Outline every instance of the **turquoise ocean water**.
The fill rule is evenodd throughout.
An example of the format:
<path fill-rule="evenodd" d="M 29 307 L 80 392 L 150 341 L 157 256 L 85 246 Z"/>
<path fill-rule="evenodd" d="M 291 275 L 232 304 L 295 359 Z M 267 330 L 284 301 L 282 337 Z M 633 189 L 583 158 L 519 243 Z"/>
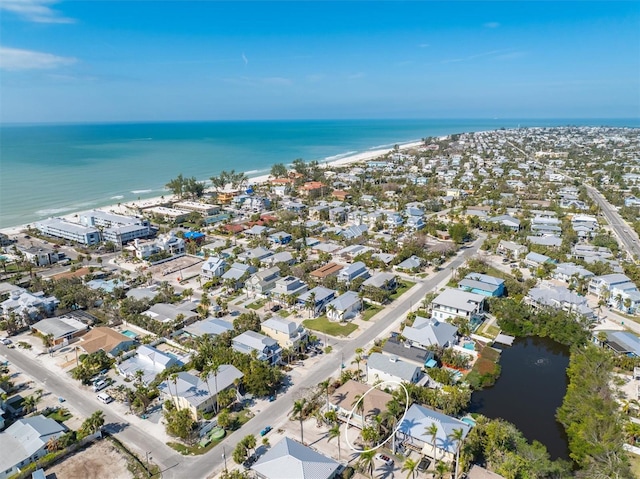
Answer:
<path fill-rule="evenodd" d="M 166 123 L 22 126 L 0 126 L 0 228 L 29 223 L 44 218 L 116 203 L 158 196 L 165 193 L 163 185 L 180 173 L 200 179 L 207 179 L 223 170 L 234 169 L 255 176 L 267 173 L 274 163 L 290 163 L 297 158 L 325 162 L 368 150 L 388 147 L 430 136 L 439 136 L 453 133 L 533 126 L 595 125 L 639 127 L 639 120 L 497 120 L 354 120 Z"/>

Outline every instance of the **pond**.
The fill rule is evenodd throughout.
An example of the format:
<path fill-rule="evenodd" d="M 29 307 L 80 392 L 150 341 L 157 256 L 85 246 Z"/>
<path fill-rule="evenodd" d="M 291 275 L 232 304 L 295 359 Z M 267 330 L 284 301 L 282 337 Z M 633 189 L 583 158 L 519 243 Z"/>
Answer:
<path fill-rule="evenodd" d="M 546 446 L 552 459 L 560 458 L 569 459 L 567 437 L 563 427 L 555 419 L 556 409 L 561 406 L 568 384 L 566 372 L 569 362 L 569 348 L 547 338 L 530 337 L 516 339 L 511 347 L 505 346 L 500 359 L 501 375 L 493 387 L 473 393 L 470 410 L 492 418 L 502 418 L 514 424 L 529 441 L 537 440 Z"/>

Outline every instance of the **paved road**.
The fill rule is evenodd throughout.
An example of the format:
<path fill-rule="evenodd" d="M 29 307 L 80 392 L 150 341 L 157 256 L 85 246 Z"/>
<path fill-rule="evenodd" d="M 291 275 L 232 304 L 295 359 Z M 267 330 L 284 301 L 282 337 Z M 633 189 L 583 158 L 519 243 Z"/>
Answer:
<path fill-rule="evenodd" d="M 343 360 L 348 365 L 357 348 L 366 346 L 395 328 L 410 309 L 421 302 L 426 294 L 448 280 L 453 270 L 461 266 L 469 257 L 474 256 L 484 240 L 483 236 L 459 254 L 439 272 L 430 278 L 418 283 L 407 293 L 376 316 L 370 327 L 354 339 L 344 340 L 335 340 L 332 353 L 325 357 L 296 384 L 292 386 L 273 403 L 265 403 L 266 407 L 242 428 L 228 435 L 225 440 L 206 455 L 195 457 L 187 457 L 180 455 L 160 441 L 127 421 L 127 417 L 99 404 L 92 393 L 78 388 L 76 384 L 56 375 L 45 368 L 35 359 L 15 349 L 11 350 L 4 347 L 1 351 L 17 368 L 44 384 L 53 395 L 64 397 L 80 413 L 88 417 L 97 409 L 104 409 L 108 430 L 115 433 L 119 439 L 129 446 L 134 446 L 140 451 L 152 451 L 153 462 L 159 465 L 163 471 L 162 477 L 167 479 L 198 478 L 211 477 L 224 468 L 222 453 L 225 449 L 229 465 L 233 464 L 231 456 L 236 444 L 245 436 L 251 434 L 258 436 L 261 429 L 268 425 L 276 426 L 286 420 L 294 402 L 304 390 L 315 387 L 330 376 L 336 376 Z"/>
<path fill-rule="evenodd" d="M 607 221 L 622 244 L 623 250 L 627 252 L 633 259 L 640 258 L 640 243 L 638 243 L 638 236 L 628 223 L 623 219 L 615 208 L 606 199 L 598 190 L 591 186 L 585 185 L 589 195 L 598 205 Z"/>

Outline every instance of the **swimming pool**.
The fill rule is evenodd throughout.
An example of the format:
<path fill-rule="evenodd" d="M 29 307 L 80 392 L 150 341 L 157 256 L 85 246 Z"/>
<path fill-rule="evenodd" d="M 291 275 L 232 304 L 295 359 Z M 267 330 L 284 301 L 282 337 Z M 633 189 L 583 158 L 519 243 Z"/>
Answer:
<path fill-rule="evenodd" d="M 137 334 L 133 332 L 128 330 L 125 330 L 120 333 L 128 337 L 133 339 L 137 339 L 138 337 L 138 335 Z"/>
<path fill-rule="evenodd" d="M 466 341 L 463 345 L 463 348 L 471 351 L 475 351 L 475 343 L 471 341 L 467 342 Z"/>

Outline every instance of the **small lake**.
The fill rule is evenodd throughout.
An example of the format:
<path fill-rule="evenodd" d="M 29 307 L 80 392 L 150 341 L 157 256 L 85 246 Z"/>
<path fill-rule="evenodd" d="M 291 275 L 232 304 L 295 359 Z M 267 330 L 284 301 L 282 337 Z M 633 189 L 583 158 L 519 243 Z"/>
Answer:
<path fill-rule="evenodd" d="M 503 351 L 500 359 L 501 375 L 494 386 L 472 394 L 471 411 L 480 413 L 490 418 L 502 418 L 514 424 L 524 435 L 528 441 L 537 440 L 546 446 L 552 459 L 560 458 L 569 459 L 567 437 L 563 427 L 555 419 L 556 409 L 561 406 L 568 384 L 566 372 L 569 362 L 569 348 L 547 338 L 531 337 L 515 339 L 513 346 L 499 346 Z"/>

